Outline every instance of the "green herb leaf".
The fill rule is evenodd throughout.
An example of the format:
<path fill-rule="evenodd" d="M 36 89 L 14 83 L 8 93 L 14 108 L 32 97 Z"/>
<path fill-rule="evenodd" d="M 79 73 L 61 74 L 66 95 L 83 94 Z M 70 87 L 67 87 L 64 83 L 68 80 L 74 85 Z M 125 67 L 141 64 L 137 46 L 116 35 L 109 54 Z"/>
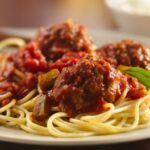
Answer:
<path fill-rule="evenodd" d="M 135 72 L 139 73 L 145 76 L 150 78 L 150 71 L 147 70 L 139 67 L 129 67 L 131 68 L 127 69 L 128 71 Z"/>
<path fill-rule="evenodd" d="M 144 69 L 139 67 L 131 67 L 126 70 L 123 70 L 122 72 L 130 75 L 138 79 L 142 84 L 148 88 L 150 88 L 150 71 Z"/>

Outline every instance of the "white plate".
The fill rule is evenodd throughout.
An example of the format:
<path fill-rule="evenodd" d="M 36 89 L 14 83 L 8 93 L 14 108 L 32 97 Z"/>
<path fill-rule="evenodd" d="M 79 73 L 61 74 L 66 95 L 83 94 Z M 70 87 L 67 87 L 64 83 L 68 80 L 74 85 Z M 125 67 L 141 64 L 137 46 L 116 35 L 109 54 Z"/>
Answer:
<path fill-rule="evenodd" d="M 36 135 L 27 133 L 23 131 L 11 128 L 2 127 L 1 125 L 0 130 L 0 140 L 3 141 L 7 141 L 11 142 L 27 144 L 44 145 L 66 146 L 81 145 L 94 145 L 107 144 L 125 142 L 139 140 L 143 139 L 150 138 L 150 128 L 146 128 L 129 132 L 128 133 L 124 133 L 112 135 L 108 135 L 98 136 L 83 138 L 55 138 L 53 137 Z M 95 43 L 98 45 L 99 45 L 112 41 L 114 41 L 128 38 L 131 39 L 137 40 L 144 43 L 145 44 L 150 46 L 150 41 L 148 38 L 132 35 L 123 33 L 119 33 L 110 31 L 106 31 L 92 30 L 90 33 L 93 38 Z M 17 33 L 21 35 L 24 34 L 26 33 L 21 31 L 21 30 Z M 30 31 L 30 35 L 32 35 L 31 33 Z M 28 35 L 23 35 L 26 36 Z"/>

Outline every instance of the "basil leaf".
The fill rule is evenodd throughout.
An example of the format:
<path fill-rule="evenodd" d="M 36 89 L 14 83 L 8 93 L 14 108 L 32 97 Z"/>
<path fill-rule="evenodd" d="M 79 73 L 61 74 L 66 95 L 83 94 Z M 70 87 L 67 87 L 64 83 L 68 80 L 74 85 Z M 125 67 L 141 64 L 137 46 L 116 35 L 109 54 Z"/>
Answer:
<path fill-rule="evenodd" d="M 140 82 L 145 86 L 148 88 L 150 88 L 150 71 L 148 71 L 142 68 L 138 67 L 130 67 L 129 69 L 125 70 L 122 71 L 122 72 L 130 75 L 138 79 L 139 81 Z"/>
<path fill-rule="evenodd" d="M 129 67 L 131 68 L 127 69 L 128 71 L 135 72 L 139 73 L 150 78 L 150 71 L 144 69 L 139 67 Z M 126 70 L 125 69 L 125 71 L 126 71 Z"/>
<path fill-rule="evenodd" d="M 123 71 L 126 73 L 136 78 L 144 85 L 148 88 L 150 88 L 150 78 L 146 77 L 143 75 L 139 73 L 135 72 L 127 71 Z"/>

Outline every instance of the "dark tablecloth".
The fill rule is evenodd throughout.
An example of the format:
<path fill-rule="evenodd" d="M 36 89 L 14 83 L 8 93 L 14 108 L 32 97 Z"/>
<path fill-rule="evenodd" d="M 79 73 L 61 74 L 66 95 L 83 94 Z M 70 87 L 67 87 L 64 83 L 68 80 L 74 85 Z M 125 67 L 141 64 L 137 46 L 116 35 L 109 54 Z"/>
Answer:
<path fill-rule="evenodd" d="M 67 147 L 65 146 L 66 147 L 58 146 L 59 147 L 51 146 L 39 146 L 29 145 L 17 144 L 4 142 L 0 142 L 0 150 L 150 150 L 150 139 L 146 140 L 145 140 L 133 142 L 127 143 L 117 144 L 105 145 L 89 146 L 71 146 Z"/>

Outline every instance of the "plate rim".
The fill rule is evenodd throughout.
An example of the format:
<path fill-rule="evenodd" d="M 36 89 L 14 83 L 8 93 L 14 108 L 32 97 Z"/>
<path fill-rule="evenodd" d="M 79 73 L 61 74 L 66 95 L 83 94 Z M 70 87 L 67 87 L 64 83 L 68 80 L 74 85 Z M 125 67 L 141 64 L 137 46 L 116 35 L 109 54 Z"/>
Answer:
<path fill-rule="evenodd" d="M 33 134 L 32 133 L 30 137 L 30 133 L 27 133 L 21 130 L 16 131 L 18 132 L 19 135 L 19 132 L 23 132 L 23 134 L 27 134 L 27 137 L 29 136 L 30 138 L 24 138 L 24 139 L 18 136 L 14 137 L 7 135 L 2 135 L 0 131 L 0 141 L 9 142 L 13 143 L 26 144 L 31 145 L 29 144 L 36 145 L 40 145 L 59 146 L 82 146 L 95 145 L 99 145 L 121 143 L 137 141 L 146 139 L 150 138 L 150 134 L 148 132 L 146 135 L 144 131 L 141 130 L 149 130 L 150 133 L 150 127 L 147 128 L 130 131 L 131 134 L 127 134 L 130 132 L 110 135 L 99 135 L 95 136 L 78 138 L 60 138 L 36 135 Z M 91 35 L 97 35 L 101 34 L 105 35 L 106 33 L 109 37 L 109 35 L 116 37 L 123 37 L 121 36 L 135 38 L 140 39 L 145 42 L 150 44 L 150 41 L 148 37 L 141 36 L 133 34 L 119 32 L 117 31 L 106 30 L 90 29 Z M 0 126 L 0 130 L 11 130 L 15 132 L 16 129 Z M 116 138 L 111 138 L 107 140 L 104 140 L 100 141 L 99 138 L 103 138 L 105 136 L 106 139 L 107 137 L 108 136 L 110 137 L 111 136 Z M 41 141 L 37 140 L 34 136 L 41 137 Z M 138 133 L 141 133 L 140 136 L 134 136 Z M 123 134 L 124 138 L 122 138 L 122 136 Z M 119 135 L 121 135 L 121 139 L 120 137 Z M 93 38 L 94 40 L 94 37 L 92 36 Z M 31 139 L 32 138 L 34 139 Z"/>
<path fill-rule="evenodd" d="M 149 139 L 150 138 L 150 134 L 149 133 L 145 135 L 146 134 L 142 134 L 139 136 L 135 136 L 134 133 L 141 133 L 138 131 L 146 130 L 144 129 L 146 128 L 143 129 L 139 129 L 132 131 L 123 133 L 108 135 L 100 135 L 88 137 L 72 138 L 64 138 L 50 137 L 46 136 L 38 135 L 31 134 L 31 136 L 28 140 L 28 138 L 13 137 L 5 136 L 0 135 L 0 141 L 7 142 L 22 144 L 29 145 L 37 145 L 54 146 L 82 146 L 103 145 L 124 143 L 137 141 Z M 35 139 L 31 139 L 33 135 L 35 136 L 44 137 L 47 139 L 41 139 L 41 141 Z M 107 136 L 112 136 L 112 138 L 105 140 L 100 141 L 99 138 L 107 138 Z M 24 132 L 23 134 L 28 134 L 29 137 L 30 133 L 27 133 L 23 131 L 21 130 L 11 128 L 11 130 L 17 130 L 20 132 Z M 120 137 L 119 135 L 124 136 L 124 138 Z M 150 127 L 147 127 L 146 129 L 148 129 L 150 130 Z M 128 135 L 128 133 L 133 133 L 133 135 L 131 134 Z M 2 127 L 7 129 L 9 129 L 6 127 Z M 115 139 L 114 137 L 115 135 Z M 113 141 L 112 139 L 113 137 Z"/>

